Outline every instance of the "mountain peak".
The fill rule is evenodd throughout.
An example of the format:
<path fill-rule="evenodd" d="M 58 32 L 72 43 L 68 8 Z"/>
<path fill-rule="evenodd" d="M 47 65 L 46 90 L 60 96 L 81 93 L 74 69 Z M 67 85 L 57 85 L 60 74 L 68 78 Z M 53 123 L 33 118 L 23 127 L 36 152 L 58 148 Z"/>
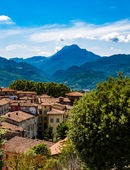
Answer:
<path fill-rule="evenodd" d="M 70 50 L 75 49 L 82 49 L 76 44 L 71 44 L 73 45 L 68 45 L 64 46 L 61 50 L 72 49 Z"/>

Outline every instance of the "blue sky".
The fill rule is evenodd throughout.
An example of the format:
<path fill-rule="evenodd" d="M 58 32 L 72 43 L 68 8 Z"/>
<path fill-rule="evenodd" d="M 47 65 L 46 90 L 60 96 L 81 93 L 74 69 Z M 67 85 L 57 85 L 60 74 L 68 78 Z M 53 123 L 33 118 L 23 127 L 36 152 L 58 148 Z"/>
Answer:
<path fill-rule="evenodd" d="M 18 0 L 5 0 L 0 2 L 0 55 L 7 58 L 18 57 L 30 57 L 36 55 L 50 56 L 60 49 L 65 45 L 69 45 L 74 43 L 79 45 L 81 48 L 85 48 L 90 51 L 92 51 L 102 56 L 106 55 L 110 55 L 118 53 L 130 53 L 130 0 L 74 0 Z"/>

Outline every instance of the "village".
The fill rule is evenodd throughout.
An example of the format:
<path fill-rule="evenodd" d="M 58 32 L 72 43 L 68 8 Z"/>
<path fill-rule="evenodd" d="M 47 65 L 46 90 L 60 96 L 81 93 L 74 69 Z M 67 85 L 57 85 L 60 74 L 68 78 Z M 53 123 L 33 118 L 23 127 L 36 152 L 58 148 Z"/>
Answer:
<path fill-rule="evenodd" d="M 54 97 L 46 95 L 47 94 L 38 95 L 33 91 L 17 91 L 12 89 L 6 88 L 0 88 L 0 115 L 2 119 L 0 125 L 2 129 L 6 130 L 6 140 L 4 148 L 6 155 L 13 153 L 24 153 L 33 146 L 43 143 L 47 145 L 51 152 L 51 157 L 59 154 L 63 143 L 66 139 L 56 141 L 57 130 L 57 126 L 61 123 L 67 120 L 75 100 L 78 100 L 83 94 L 79 92 L 73 92 L 67 93 L 65 97 L 54 98 Z M 44 133 L 48 127 L 52 128 L 53 135 L 53 139 L 44 140 Z"/>

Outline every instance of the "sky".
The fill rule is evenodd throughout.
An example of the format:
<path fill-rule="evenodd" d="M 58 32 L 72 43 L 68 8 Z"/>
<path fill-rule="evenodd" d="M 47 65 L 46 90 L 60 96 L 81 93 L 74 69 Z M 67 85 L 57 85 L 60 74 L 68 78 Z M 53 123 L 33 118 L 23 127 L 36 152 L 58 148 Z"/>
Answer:
<path fill-rule="evenodd" d="M 33 56 L 50 56 L 60 50 L 63 46 L 67 45 L 76 44 L 83 48 L 102 56 L 109 56 L 115 54 L 123 53 L 130 54 L 130 0 L 4 0 L 0 2 L 0 56 L 7 58 L 20 57 L 26 58 Z"/>

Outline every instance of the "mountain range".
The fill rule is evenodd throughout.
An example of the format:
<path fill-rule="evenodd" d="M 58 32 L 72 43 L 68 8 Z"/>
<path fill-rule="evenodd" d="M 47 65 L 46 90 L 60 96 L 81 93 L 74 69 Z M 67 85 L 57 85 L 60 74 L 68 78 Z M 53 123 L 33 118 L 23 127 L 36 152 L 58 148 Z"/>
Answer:
<path fill-rule="evenodd" d="M 74 44 L 69 46 L 65 46 L 59 51 L 55 54 L 49 57 L 41 56 L 36 56 L 25 59 L 21 58 L 13 58 L 9 60 L 5 59 L 1 57 L 0 60 L 0 76 L 1 80 L 0 82 L 0 86 L 8 86 L 8 84 L 16 79 L 24 79 L 38 81 L 53 81 L 59 83 L 64 83 L 69 86 L 73 89 L 91 89 L 97 86 L 96 84 L 107 79 L 109 75 L 113 76 L 117 76 L 118 72 L 121 71 L 126 75 L 130 75 L 130 55 L 120 54 L 107 57 L 102 57 L 84 49 Z"/>
<path fill-rule="evenodd" d="M 44 77 L 44 73 L 40 70 L 29 64 L 22 62 L 18 63 L 14 61 L 5 59 L 5 58 L 0 57 L 0 86 L 7 87 L 9 86 L 9 84 L 17 79 L 24 79 L 36 81 L 47 81 L 47 78 Z"/>
<path fill-rule="evenodd" d="M 77 46 L 77 45 L 74 44 L 70 46 L 65 46 L 59 51 L 55 54 L 49 57 L 43 57 L 41 56 L 33 57 L 26 59 L 12 58 L 11 60 L 18 62 L 27 62 L 25 63 L 31 64 L 39 69 L 40 69 L 49 74 L 50 75 L 51 75 L 57 71 L 61 69 L 64 70 L 74 65 L 80 66 L 80 65 L 85 63 L 86 61 L 89 62 L 95 61 L 100 58 L 100 56 L 93 54 L 95 53 L 90 52 L 85 49 L 82 49 Z"/>

